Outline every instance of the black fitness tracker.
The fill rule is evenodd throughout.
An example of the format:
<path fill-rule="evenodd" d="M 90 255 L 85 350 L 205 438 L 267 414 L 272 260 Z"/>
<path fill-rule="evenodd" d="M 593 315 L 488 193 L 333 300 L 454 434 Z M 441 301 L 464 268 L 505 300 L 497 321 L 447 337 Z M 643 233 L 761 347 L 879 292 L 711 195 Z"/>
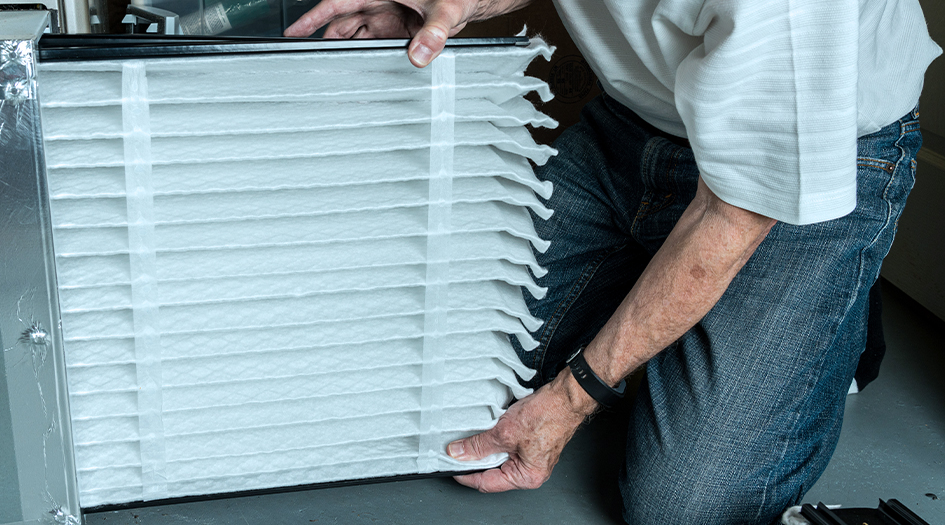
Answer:
<path fill-rule="evenodd" d="M 626 387 L 626 382 L 623 378 L 615 389 L 607 384 L 598 376 L 593 371 L 587 363 L 583 355 L 584 348 L 586 347 L 582 346 L 569 358 L 567 362 L 577 382 L 593 399 L 606 408 L 610 408 L 623 398 Z"/>

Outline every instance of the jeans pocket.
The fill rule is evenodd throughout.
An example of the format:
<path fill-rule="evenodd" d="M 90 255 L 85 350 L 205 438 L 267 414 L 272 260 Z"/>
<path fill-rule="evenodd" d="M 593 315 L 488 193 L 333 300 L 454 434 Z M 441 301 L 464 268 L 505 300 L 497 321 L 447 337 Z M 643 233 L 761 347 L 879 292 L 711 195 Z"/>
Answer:
<path fill-rule="evenodd" d="M 857 157 L 857 168 L 873 168 L 878 169 L 890 174 L 894 172 L 896 167 L 896 163 L 888 160 L 860 156 L 862 157 Z"/>
<path fill-rule="evenodd" d="M 668 235 L 689 203 L 694 197 L 698 182 L 699 173 L 692 150 L 673 143 L 662 137 L 654 137 L 646 143 L 640 165 L 640 176 L 645 189 L 635 214 L 630 232 L 634 239 L 652 253 L 656 251 Z"/>
<path fill-rule="evenodd" d="M 636 216 L 639 219 L 659 212 L 672 205 L 675 200 L 675 194 L 664 192 L 660 193 L 647 189 L 644 193 L 637 211 Z"/>

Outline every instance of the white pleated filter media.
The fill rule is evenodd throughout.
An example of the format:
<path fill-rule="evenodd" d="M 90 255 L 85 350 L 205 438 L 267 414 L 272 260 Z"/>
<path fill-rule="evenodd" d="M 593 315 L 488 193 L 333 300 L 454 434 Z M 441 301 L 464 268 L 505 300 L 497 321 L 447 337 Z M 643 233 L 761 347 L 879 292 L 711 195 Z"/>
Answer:
<path fill-rule="evenodd" d="M 547 250 L 547 242 L 536 236 L 529 210 L 546 219 L 551 213 L 537 197 L 548 197 L 553 188 L 535 178 L 528 160 L 542 165 L 555 151 L 534 143 L 524 125 L 554 126 L 522 96 L 533 90 L 549 100 L 547 85 L 522 73 L 529 61 L 552 50 L 535 39 L 529 46 L 451 48 L 424 70 L 412 68 L 402 49 L 39 64 L 39 81 L 71 413 L 82 507 L 356 479 L 490 467 L 506 459 L 499 455 L 474 463 L 458 463 L 444 453 L 447 442 L 492 427 L 513 397 L 528 395 L 515 378 L 533 376 L 511 349 L 510 334 L 529 350 L 537 345 L 527 332 L 541 325 L 526 309 L 521 289 L 542 296 L 531 275 L 543 275 L 531 249 Z"/>

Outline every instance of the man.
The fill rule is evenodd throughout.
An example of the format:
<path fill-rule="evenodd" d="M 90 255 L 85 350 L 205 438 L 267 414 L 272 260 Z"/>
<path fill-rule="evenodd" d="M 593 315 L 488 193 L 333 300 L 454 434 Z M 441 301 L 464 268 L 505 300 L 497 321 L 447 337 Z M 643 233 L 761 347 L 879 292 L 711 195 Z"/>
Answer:
<path fill-rule="evenodd" d="M 914 179 L 914 158 L 921 144 L 915 107 L 927 66 L 941 51 L 929 38 L 917 0 L 557 0 L 565 25 L 600 79 L 606 94 L 586 106 L 579 124 L 566 131 L 556 143 L 560 153 L 538 172 L 556 186 L 549 204 L 557 213 L 538 230 L 553 246 L 539 261 L 548 269 L 546 298 L 529 306 L 546 323 L 536 335 L 541 347 L 520 357 L 538 371 L 535 393 L 513 405 L 493 430 L 450 444 L 447 452 L 462 460 L 503 452 L 511 456 L 501 468 L 456 478 L 484 492 L 539 487 L 549 476 L 563 448 L 583 420 L 615 395 L 612 387 L 644 364 L 647 378 L 634 403 L 621 488 L 628 524 L 770 523 L 800 499 L 822 473 L 838 440 L 844 399 L 864 344 L 868 292 L 893 239 L 896 223 Z M 328 23 L 328 38 L 410 36 L 409 58 L 418 68 L 428 64 L 466 23 L 514 10 L 528 0 L 325 0 L 285 32 L 301 37 Z"/>

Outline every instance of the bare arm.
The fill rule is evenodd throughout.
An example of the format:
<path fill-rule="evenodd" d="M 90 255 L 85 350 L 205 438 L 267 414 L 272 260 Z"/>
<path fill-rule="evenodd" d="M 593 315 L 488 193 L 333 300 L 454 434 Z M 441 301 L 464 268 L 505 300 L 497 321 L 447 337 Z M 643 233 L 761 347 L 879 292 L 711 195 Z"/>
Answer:
<path fill-rule="evenodd" d="M 728 204 L 720 200 L 700 179 L 696 196 L 633 288 L 585 351 L 586 361 L 603 380 L 614 385 L 680 337 L 712 308 L 776 221 Z M 508 452 L 511 458 L 498 469 L 457 477 L 458 482 L 487 493 L 519 488 L 536 488 L 548 479 L 561 451 L 583 420 L 597 408 L 597 404 L 577 383 L 566 367 L 552 382 L 511 407 L 492 430 L 449 444 L 449 454 L 459 459 L 477 459 L 498 452 Z"/>
<path fill-rule="evenodd" d="M 285 30 L 285 36 L 302 37 L 308 36 L 328 23 L 325 36 L 329 38 L 411 38 L 407 56 L 416 67 L 424 67 L 441 52 L 448 37 L 457 34 L 468 22 L 483 20 L 519 9 L 527 5 L 532 0 L 324 0 Z"/>

